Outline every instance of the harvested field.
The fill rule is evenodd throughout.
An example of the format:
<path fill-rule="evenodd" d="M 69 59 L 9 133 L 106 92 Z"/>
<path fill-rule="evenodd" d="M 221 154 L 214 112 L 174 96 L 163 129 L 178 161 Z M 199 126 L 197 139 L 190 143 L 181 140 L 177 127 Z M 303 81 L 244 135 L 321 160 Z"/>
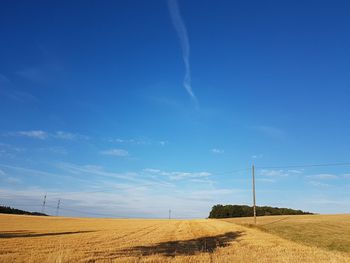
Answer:
<path fill-rule="evenodd" d="M 307 246 L 302 244 L 290 241 L 269 233 L 230 222 L 219 220 L 163 220 L 141 219 L 93 219 L 4 215 L 0 215 L 0 262 L 258 262 L 300 262 L 350 262 L 350 257 L 348 253 Z"/>
<path fill-rule="evenodd" d="M 262 230 L 299 243 L 326 249 L 350 253 L 350 215 L 300 215 L 296 216 L 272 216 L 258 217 L 257 222 L 257 228 Z M 249 226 L 253 223 L 253 218 L 236 218 L 232 219 L 225 219 L 225 221 L 243 225 L 244 226 Z"/>

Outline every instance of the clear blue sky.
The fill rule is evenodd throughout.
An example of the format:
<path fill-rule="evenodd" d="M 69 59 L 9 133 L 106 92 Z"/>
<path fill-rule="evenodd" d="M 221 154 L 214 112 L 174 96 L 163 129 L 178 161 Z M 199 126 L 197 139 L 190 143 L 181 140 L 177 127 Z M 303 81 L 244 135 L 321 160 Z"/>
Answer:
<path fill-rule="evenodd" d="M 47 192 L 47 212 L 54 214 L 58 198 L 63 203 L 60 214 L 86 216 L 93 211 L 96 216 L 167 217 L 169 208 L 175 217 L 206 217 L 212 205 L 219 203 L 251 204 L 251 181 L 249 168 L 253 162 L 259 167 L 327 163 L 350 162 L 350 125 L 349 121 L 350 77 L 350 3 L 345 1 L 169 1 L 163 0 L 144 1 L 4 1 L 0 11 L 0 203 L 39 211 L 43 196 Z M 257 169 L 257 204 L 289 207 L 324 213 L 344 213 L 350 211 L 350 167 L 340 167 Z"/>

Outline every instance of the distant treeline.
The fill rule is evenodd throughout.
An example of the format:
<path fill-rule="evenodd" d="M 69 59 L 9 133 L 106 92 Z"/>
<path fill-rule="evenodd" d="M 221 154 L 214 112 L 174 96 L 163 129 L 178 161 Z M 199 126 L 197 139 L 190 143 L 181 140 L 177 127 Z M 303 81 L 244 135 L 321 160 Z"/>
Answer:
<path fill-rule="evenodd" d="M 219 205 L 221 204 L 213 206 L 208 218 L 221 218 L 242 217 L 249 217 L 253 216 L 253 207 L 245 205 Z M 257 216 L 281 215 L 292 215 L 313 214 L 308 212 L 304 212 L 300 210 L 296 210 L 287 208 L 283 208 L 264 206 L 256 206 L 256 212 Z"/>
<path fill-rule="evenodd" d="M 22 210 L 0 205 L 0 213 L 7 214 L 13 214 L 28 215 L 45 216 L 47 216 L 47 214 L 36 212 L 30 212 Z"/>

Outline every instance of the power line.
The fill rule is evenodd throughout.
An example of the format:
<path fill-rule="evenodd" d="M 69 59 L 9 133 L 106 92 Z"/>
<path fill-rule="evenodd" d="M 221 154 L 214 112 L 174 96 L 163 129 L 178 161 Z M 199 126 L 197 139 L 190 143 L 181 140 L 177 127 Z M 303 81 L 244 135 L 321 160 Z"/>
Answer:
<path fill-rule="evenodd" d="M 111 214 L 95 213 L 91 212 L 87 212 L 75 209 L 66 208 L 62 208 L 61 205 L 61 201 L 60 203 L 59 210 L 61 210 L 73 212 L 81 214 L 91 215 L 106 216 L 112 216 L 114 217 L 116 215 Z M 41 205 L 22 204 L 15 204 L 12 206 L 23 207 L 37 207 Z M 57 211 L 57 206 L 54 206 L 46 204 L 45 207 L 53 209 L 56 209 L 56 213 Z"/>
<path fill-rule="evenodd" d="M 64 208 L 60 207 L 61 210 L 69 211 L 74 212 L 81 214 L 91 215 L 104 216 L 111 217 L 109 216 L 114 216 L 116 215 L 108 214 L 99 213 L 87 212 L 81 211 L 74 209 Z"/>
<path fill-rule="evenodd" d="M 223 172 L 212 172 L 213 175 L 220 175 L 231 174 L 240 172 L 244 171 L 248 171 L 251 169 L 247 168 L 244 168 L 246 169 L 240 169 L 234 170 Z"/>
<path fill-rule="evenodd" d="M 310 164 L 298 165 L 280 166 L 258 166 L 255 168 L 264 169 L 280 169 L 297 168 L 303 168 L 320 167 L 325 167 L 346 166 L 350 166 L 350 163 L 326 163 L 324 164 Z"/>

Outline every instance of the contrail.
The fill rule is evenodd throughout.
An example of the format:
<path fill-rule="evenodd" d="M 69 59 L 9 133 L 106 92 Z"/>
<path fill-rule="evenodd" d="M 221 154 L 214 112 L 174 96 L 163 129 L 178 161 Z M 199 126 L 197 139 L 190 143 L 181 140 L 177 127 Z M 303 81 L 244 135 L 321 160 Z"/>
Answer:
<path fill-rule="evenodd" d="M 180 40 L 180 43 L 182 48 L 184 64 L 185 64 L 185 75 L 183 84 L 186 90 L 191 97 L 194 101 L 196 105 L 197 108 L 198 106 L 198 102 L 196 97 L 192 89 L 191 82 L 190 61 L 189 62 L 190 51 L 190 47 L 187 32 L 187 30 L 180 13 L 178 5 L 177 0 L 168 0 L 168 6 L 170 13 L 172 21 L 172 22 Z"/>

